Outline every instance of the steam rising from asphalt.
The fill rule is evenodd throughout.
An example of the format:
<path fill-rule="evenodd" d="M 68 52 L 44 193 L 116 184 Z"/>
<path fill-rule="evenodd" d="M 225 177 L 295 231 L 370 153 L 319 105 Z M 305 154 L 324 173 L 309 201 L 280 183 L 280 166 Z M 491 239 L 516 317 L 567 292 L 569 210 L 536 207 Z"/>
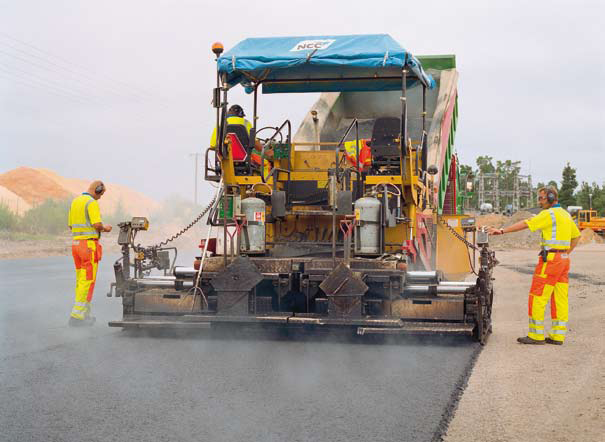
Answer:
<path fill-rule="evenodd" d="M 475 347 L 459 342 L 407 340 L 402 343 L 347 339 L 332 335 L 285 337 L 279 334 L 260 334 L 244 331 L 219 335 L 166 333 L 151 335 L 124 332 L 106 327 L 107 321 L 121 317 L 121 300 L 104 296 L 110 282 L 112 256 L 103 260 L 93 303 L 93 313 L 99 318 L 96 327 L 80 330 L 69 329 L 66 324 L 72 301 L 74 279 L 71 257 L 0 261 L 1 279 L 0 390 L 0 426 L 8 431 L 4 440 L 256 440 L 260 441 L 305 440 L 430 440 Z"/>

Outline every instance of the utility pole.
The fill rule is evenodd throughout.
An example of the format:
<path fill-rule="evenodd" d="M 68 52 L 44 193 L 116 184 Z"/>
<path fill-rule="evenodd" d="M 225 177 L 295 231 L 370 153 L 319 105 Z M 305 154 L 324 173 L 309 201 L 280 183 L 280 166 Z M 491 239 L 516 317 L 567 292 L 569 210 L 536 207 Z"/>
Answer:
<path fill-rule="evenodd" d="M 196 152 L 197 153 L 190 153 L 189 156 L 194 156 L 195 158 L 195 172 L 194 177 L 195 175 L 194 194 L 194 202 L 196 206 L 198 203 L 198 185 L 199 157 L 200 153 Z"/>

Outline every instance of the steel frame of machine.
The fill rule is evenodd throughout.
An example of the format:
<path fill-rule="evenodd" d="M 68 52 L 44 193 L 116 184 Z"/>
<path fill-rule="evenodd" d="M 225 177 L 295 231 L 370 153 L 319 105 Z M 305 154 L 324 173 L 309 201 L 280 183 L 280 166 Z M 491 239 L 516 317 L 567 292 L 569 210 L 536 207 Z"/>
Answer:
<path fill-rule="evenodd" d="M 262 166 L 259 175 L 250 164 L 235 164 L 231 138 L 227 136 L 228 77 L 217 68 L 217 86 L 214 90 L 218 141 L 214 165 L 206 152 L 206 178 L 222 183 L 209 210 L 209 228 L 222 227 L 222 249 L 208 237 L 193 268 L 172 267 L 173 276 L 147 277 L 139 270 L 131 279 L 129 249 L 135 249 L 135 268 L 146 268 L 155 263 L 153 249 L 137 250 L 133 243 L 132 226 L 124 224 L 123 260 L 116 264 L 115 294 L 123 298 L 124 318 L 109 325 L 123 327 L 164 327 L 205 328 L 224 323 L 290 326 L 352 328 L 357 334 L 442 333 L 472 334 L 483 343 L 491 330 L 492 268 L 497 262 L 484 234 L 479 247 L 469 240 L 468 233 L 475 239 L 475 224 L 457 213 L 456 202 L 450 217 L 442 213 L 450 176 L 456 177 L 453 144 L 458 95 L 449 102 L 442 127 L 447 133 L 441 157 L 439 183 L 432 179 L 427 157 L 426 84 L 422 82 L 422 140 L 414 147 L 408 136 L 408 114 L 407 91 L 411 71 L 404 62 L 399 77 L 381 76 L 380 81 L 400 80 L 401 92 L 399 131 L 384 147 L 384 161 L 376 138 L 372 140 L 374 162 L 368 171 L 347 166 L 342 146 L 348 134 L 355 130 L 357 160 L 360 156 L 359 124 L 355 118 L 333 150 L 297 152 L 288 119 L 266 139 L 261 156 L 262 165 L 266 148 L 276 151 L 272 173 L 265 178 Z M 308 78 L 304 75 L 298 78 L 260 80 L 251 83 L 254 96 L 254 122 L 247 148 L 249 155 L 257 137 L 257 89 L 264 84 L 375 82 L 373 77 Z M 471 269 L 476 251 L 481 255 L 476 281 L 448 281 L 444 272 L 446 253 L 457 249 L 467 253 Z M 302 188 L 307 185 L 321 192 L 319 203 L 296 196 L 295 186 Z M 289 247 L 284 256 L 274 253 L 281 241 Z M 301 255 L 291 251 L 301 245 L 308 248 Z M 302 228 L 303 241 L 290 238 Z M 438 251 L 438 234 L 443 245 Z M 226 251 L 230 236 L 231 252 Z"/>

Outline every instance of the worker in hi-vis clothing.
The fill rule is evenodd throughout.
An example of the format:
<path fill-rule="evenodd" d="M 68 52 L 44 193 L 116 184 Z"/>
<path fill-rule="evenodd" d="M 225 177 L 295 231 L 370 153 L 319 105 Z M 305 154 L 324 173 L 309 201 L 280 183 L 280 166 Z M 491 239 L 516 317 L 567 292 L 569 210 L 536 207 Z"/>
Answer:
<path fill-rule="evenodd" d="M 92 299 L 99 262 L 102 256 L 102 248 L 99 242 L 100 232 L 110 232 L 112 227 L 102 223 L 98 201 L 105 192 L 105 185 L 100 181 L 95 181 L 89 186 L 88 191 L 75 198 L 71 204 L 68 223 L 72 236 L 72 253 L 76 270 L 76 277 L 75 300 L 69 320 L 69 326 L 80 326 L 93 325 L 96 319 L 91 314 L 90 304 Z"/>
<path fill-rule="evenodd" d="M 347 159 L 351 165 L 361 171 L 369 169 L 372 163 L 371 149 L 369 145 L 370 141 L 365 139 L 359 139 L 359 145 L 357 145 L 357 140 L 348 141 L 344 143 L 345 153 Z M 359 150 L 359 161 L 357 161 L 357 150 Z"/>
<path fill-rule="evenodd" d="M 579 230 L 569 213 L 558 204 L 558 194 L 556 189 L 552 187 L 538 189 L 538 201 L 543 210 L 535 216 L 502 229 L 490 228 L 487 233 L 495 235 L 518 231 L 528 228 L 532 231 L 541 230 L 542 235 L 541 250 L 538 263 L 535 269 L 530 290 L 528 303 L 529 329 L 528 335 L 517 339 L 518 343 L 540 345 L 546 343 L 558 345 L 562 345 L 567 334 L 568 314 L 568 276 L 570 265 L 570 260 L 569 256 L 578 243 L 580 236 Z M 545 337 L 544 320 L 545 308 L 550 299 L 551 307 L 551 329 L 549 335 Z"/>
<path fill-rule="evenodd" d="M 226 117 L 226 125 L 239 125 L 244 126 L 249 136 L 253 126 L 249 121 L 244 118 L 245 114 L 243 108 L 235 103 L 228 109 Z M 262 145 L 259 139 L 255 139 L 255 145 L 250 155 L 250 159 L 254 165 L 260 167 L 261 161 L 261 155 Z M 273 160 L 273 149 L 265 149 L 264 160 L 264 176 L 268 178 L 271 168 L 271 164 L 270 160 Z M 210 146 L 212 149 L 216 149 L 217 128 L 215 127 L 211 136 Z M 239 141 L 243 143 L 244 139 Z"/>

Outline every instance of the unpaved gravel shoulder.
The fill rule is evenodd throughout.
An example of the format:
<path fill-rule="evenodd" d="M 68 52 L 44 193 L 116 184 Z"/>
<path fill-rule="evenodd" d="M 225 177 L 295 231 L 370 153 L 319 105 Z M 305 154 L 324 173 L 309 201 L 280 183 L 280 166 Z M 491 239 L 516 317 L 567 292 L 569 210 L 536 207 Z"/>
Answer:
<path fill-rule="evenodd" d="M 570 285 L 570 319 L 568 336 L 564 346 L 524 346 L 516 343 L 516 338 L 527 332 L 527 297 L 531 276 L 526 269 L 532 269 L 537 258 L 535 251 L 519 250 L 498 252 L 497 256 L 503 265 L 496 268 L 495 277 L 496 296 L 493 314 L 494 332 L 478 359 L 453 419 L 444 438 L 446 442 L 483 441 L 488 442 L 529 441 L 536 442 L 605 441 L 605 270 L 605 244 L 589 244 L 573 251 Z M 551 310 L 547 306 L 546 319 Z"/>

